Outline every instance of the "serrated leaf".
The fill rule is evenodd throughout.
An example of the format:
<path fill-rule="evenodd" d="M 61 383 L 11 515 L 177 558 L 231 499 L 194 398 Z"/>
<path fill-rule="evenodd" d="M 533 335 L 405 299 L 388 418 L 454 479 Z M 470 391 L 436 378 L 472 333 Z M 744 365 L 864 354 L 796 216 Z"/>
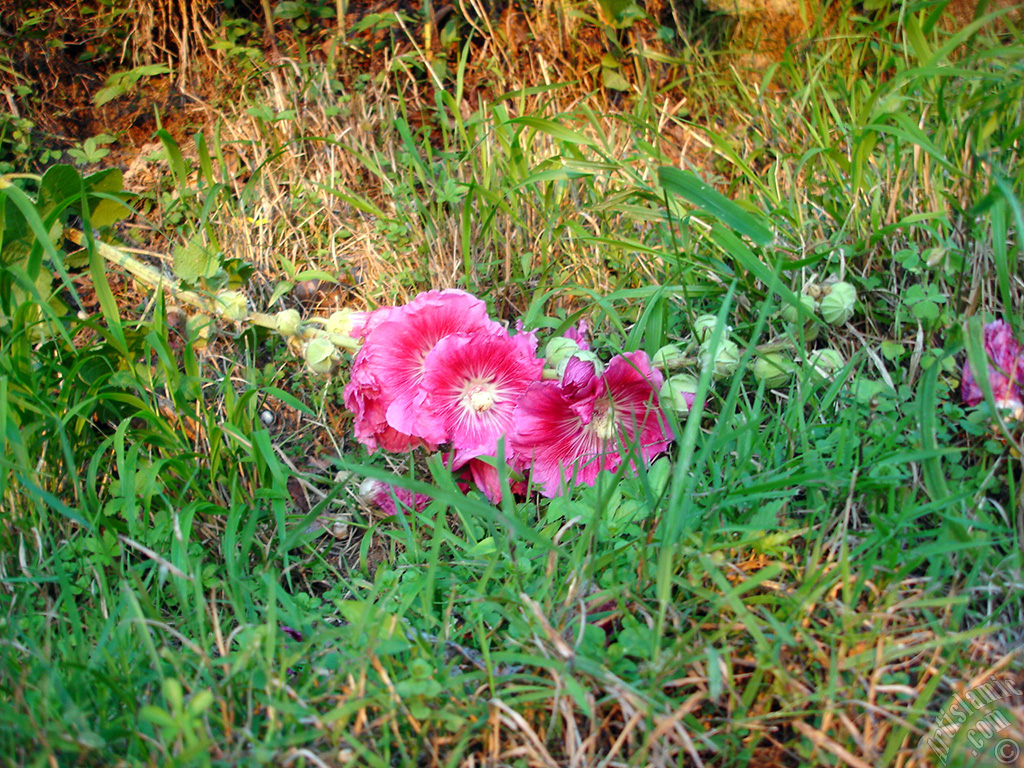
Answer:
<path fill-rule="evenodd" d="M 202 242 L 201 236 L 197 234 L 192 237 L 187 244 L 175 246 L 173 257 L 173 272 L 179 279 L 191 283 L 201 280 L 211 278 L 220 270 L 220 260 L 215 254 L 211 254 Z"/>

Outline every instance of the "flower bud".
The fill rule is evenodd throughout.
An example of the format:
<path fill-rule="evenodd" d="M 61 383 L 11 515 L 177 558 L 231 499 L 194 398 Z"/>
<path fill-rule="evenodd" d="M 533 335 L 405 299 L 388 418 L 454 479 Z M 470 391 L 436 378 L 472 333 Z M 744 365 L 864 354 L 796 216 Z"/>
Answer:
<path fill-rule="evenodd" d="M 670 408 L 680 413 L 687 413 L 692 407 L 698 385 L 698 381 L 695 377 L 688 374 L 677 374 L 664 381 L 659 391 L 660 398 L 665 408 Z"/>
<path fill-rule="evenodd" d="M 656 367 L 663 369 L 667 369 L 679 365 L 685 359 L 682 350 L 676 345 L 669 344 L 662 347 L 656 351 L 652 358 L 652 364 Z"/>
<path fill-rule="evenodd" d="M 570 360 L 577 359 L 593 363 L 595 376 L 601 376 L 604 370 L 604 366 L 596 353 L 588 350 L 581 350 L 567 356 L 560 361 L 556 369 L 558 376 L 562 377 Z"/>
<path fill-rule="evenodd" d="M 309 370 L 317 374 L 325 374 L 331 371 L 335 362 L 336 348 L 329 340 L 321 336 L 313 339 L 305 346 L 304 353 L 305 362 Z"/>
<path fill-rule="evenodd" d="M 222 291 L 216 295 L 216 300 L 217 308 L 220 314 L 227 319 L 234 322 L 239 322 L 245 319 L 248 315 L 248 306 L 247 299 L 244 294 L 239 291 Z"/>
<path fill-rule="evenodd" d="M 780 313 L 782 319 L 789 323 L 798 324 L 805 321 L 796 306 L 787 303 L 781 308 Z M 816 302 L 814 298 L 806 294 L 801 294 L 799 298 L 801 304 L 805 307 L 812 313 L 816 310 Z M 810 325 L 813 321 L 808 319 L 805 324 Z"/>
<path fill-rule="evenodd" d="M 545 356 L 549 365 L 557 369 L 561 362 L 580 350 L 578 342 L 573 339 L 562 336 L 550 338 L 545 347 Z"/>
<path fill-rule="evenodd" d="M 286 337 L 293 336 L 299 331 L 301 324 L 301 317 L 297 309 L 287 309 L 279 312 L 275 315 L 275 326 L 277 331 L 282 335 Z"/>
<path fill-rule="evenodd" d="M 693 326 L 693 332 L 698 343 L 702 343 L 708 340 L 713 332 L 717 324 L 717 316 L 709 314 L 702 314 L 695 319 Z"/>
<path fill-rule="evenodd" d="M 713 376 L 717 379 L 725 379 L 734 373 L 738 366 L 740 358 L 740 353 L 737 343 L 727 339 L 720 343 L 713 362 L 711 358 L 710 340 L 701 344 L 698 356 L 702 369 L 713 364 Z"/>
<path fill-rule="evenodd" d="M 839 326 L 844 324 L 854 315 L 857 293 L 854 286 L 846 282 L 837 282 L 831 286 L 828 293 L 821 299 L 820 308 L 821 315 L 826 322 L 834 326 Z"/>
<path fill-rule="evenodd" d="M 344 309 L 334 312 L 328 317 L 324 325 L 324 328 L 328 334 L 347 337 L 351 337 L 353 329 L 356 323 L 365 320 L 367 313 L 348 309 Z"/>
<path fill-rule="evenodd" d="M 814 373 L 822 378 L 831 379 L 845 366 L 845 361 L 842 355 L 836 350 L 829 348 L 825 348 L 812 353 L 808 359 L 808 363 L 812 366 Z"/>
<path fill-rule="evenodd" d="M 785 355 L 780 353 L 768 353 L 757 357 L 753 365 L 753 376 L 759 382 L 764 382 L 766 387 L 773 388 L 784 385 L 792 375 L 796 367 L 793 361 Z"/>

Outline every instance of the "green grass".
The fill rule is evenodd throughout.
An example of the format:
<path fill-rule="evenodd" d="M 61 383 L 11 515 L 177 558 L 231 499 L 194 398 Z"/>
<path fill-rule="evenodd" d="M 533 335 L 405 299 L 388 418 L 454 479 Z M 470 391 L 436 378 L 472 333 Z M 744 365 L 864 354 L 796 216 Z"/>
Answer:
<path fill-rule="evenodd" d="M 967 318 L 1005 317 L 1019 326 L 1020 137 L 1024 44 L 1016 30 L 950 38 L 913 7 L 832 30 L 816 47 L 792 52 L 754 84 L 685 38 L 645 70 L 635 45 L 630 72 L 649 75 L 615 105 L 591 72 L 546 85 L 501 52 L 485 59 L 478 36 L 450 46 L 441 90 L 424 49 L 396 46 L 406 32 L 381 20 L 396 65 L 347 85 L 309 55 L 250 79 L 198 143 L 163 133 L 157 187 L 125 199 L 110 177 L 8 178 L 0 268 L 0 753 L 9 765 L 664 765 L 943 765 L 921 740 L 969 683 L 1020 672 L 1022 557 L 1020 426 L 960 403 L 959 369 L 972 343 Z M 79 220 L 102 241 L 143 240 L 179 272 L 190 257 L 198 292 L 241 281 L 255 309 L 325 316 L 338 307 L 400 302 L 429 287 L 464 287 L 485 299 L 494 315 L 552 335 L 585 317 L 602 353 L 680 345 L 686 370 L 700 375 L 692 322 L 702 312 L 720 316 L 712 344 L 734 339 L 744 358 L 733 376 L 701 379 L 702 409 L 674 418 L 675 447 L 636 476 L 607 476 L 560 499 L 487 500 L 458 490 L 435 456 L 370 457 L 354 442 L 341 399 L 345 368 L 325 379 L 306 372 L 296 351 L 266 329 L 222 323 L 207 341 L 177 324 L 171 298 L 130 287 L 90 243 L 73 253 L 60 229 Z M 786 323 L 779 311 L 834 276 L 857 285 L 856 316 L 840 327 Z M 363 476 L 388 479 L 434 498 L 424 512 L 385 519 L 356 496 Z M 944 765 L 998 765 L 997 739 L 1024 742 L 1021 714 L 1003 701 L 1009 728 L 976 746 L 963 728 Z M 771 391 L 747 374 L 755 354 L 771 347 L 801 362 L 791 383 Z M 825 346 L 843 353 L 844 368 L 824 377 L 802 363 Z M 564 20 L 565 58 L 586 39 L 587 21 Z M 67 287 L 87 273 L 96 299 L 77 308 Z M 339 276 L 308 298 L 298 290 L 303 279 Z M 362 44 L 355 36 L 336 54 L 342 61 Z M 674 110 L 684 78 L 690 110 Z"/>

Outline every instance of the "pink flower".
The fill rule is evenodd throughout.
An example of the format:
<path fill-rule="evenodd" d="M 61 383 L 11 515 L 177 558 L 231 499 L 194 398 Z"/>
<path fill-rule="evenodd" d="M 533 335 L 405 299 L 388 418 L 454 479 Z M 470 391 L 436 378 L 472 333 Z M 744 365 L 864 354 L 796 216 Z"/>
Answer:
<path fill-rule="evenodd" d="M 499 438 L 510 433 L 514 426 L 513 414 L 518 401 L 529 385 L 541 379 L 544 362 L 536 356 L 537 341 L 533 333 L 520 333 L 513 337 L 505 333 L 454 333 L 440 340 L 425 358 L 421 392 L 416 401 L 421 410 L 421 423 L 429 427 L 422 434 L 425 439 L 435 443 L 450 442 L 454 453 L 452 468 L 457 469 L 471 458 L 495 454 Z"/>
<path fill-rule="evenodd" d="M 343 393 L 346 406 L 355 416 L 354 433 L 371 452 L 380 447 L 392 451 L 406 451 L 418 445 L 431 442 L 425 435 L 438 433 L 436 426 L 425 421 L 417 401 L 424 372 L 425 358 L 438 341 L 453 333 L 484 333 L 505 334 L 504 327 L 488 318 L 484 303 L 466 292 L 455 290 L 423 292 L 407 305 L 376 310 L 359 330 L 365 341 L 353 361 L 351 378 Z"/>
<path fill-rule="evenodd" d="M 432 501 L 431 497 L 418 493 L 371 478 L 366 478 L 359 487 L 358 496 L 363 503 L 378 509 L 387 516 L 402 514 L 407 510 L 421 511 Z"/>
<path fill-rule="evenodd" d="M 984 348 L 989 360 L 988 376 L 996 406 L 1003 408 L 1022 408 L 1022 399 L 1020 383 L 1024 378 L 1024 358 L 1021 345 L 1013 336 L 1010 324 L 997 320 L 985 326 L 984 333 Z M 973 374 L 968 360 L 964 362 L 962 377 L 962 397 L 967 406 L 975 406 L 983 400 L 982 391 Z"/>
<path fill-rule="evenodd" d="M 585 320 L 581 320 L 576 328 L 571 327 L 564 332 L 564 337 L 576 342 L 580 350 L 588 351 L 590 348 L 587 338 L 588 334 L 588 327 Z"/>
<path fill-rule="evenodd" d="M 658 406 L 658 391 L 663 377 L 651 365 L 646 353 L 638 351 L 614 357 L 600 377 L 593 363 L 573 358 L 567 365 L 561 381 L 544 381 L 531 384 L 515 410 L 516 431 L 509 437 L 515 459 L 530 470 L 532 479 L 541 486 L 543 495 L 551 497 L 564 493 L 571 481 L 593 485 L 600 470 L 616 471 L 633 448 L 648 463 L 665 450 L 674 436 Z"/>
<path fill-rule="evenodd" d="M 495 504 L 500 502 L 502 495 L 501 476 L 495 464 L 479 458 L 474 458 L 469 460 L 456 471 L 456 481 L 464 494 L 474 486 L 482 492 L 488 500 Z M 525 495 L 527 491 L 527 483 L 510 470 L 506 473 L 508 489 L 514 494 Z M 446 454 L 445 459 L 446 466 L 450 466 L 452 454 Z"/>

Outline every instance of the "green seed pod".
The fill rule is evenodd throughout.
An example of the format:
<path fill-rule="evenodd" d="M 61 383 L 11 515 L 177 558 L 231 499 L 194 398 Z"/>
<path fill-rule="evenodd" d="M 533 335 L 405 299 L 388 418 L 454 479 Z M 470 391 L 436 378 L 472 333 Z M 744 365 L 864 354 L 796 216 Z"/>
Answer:
<path fill-rule="evenodd" d="M 698 386 L 698 381 L 695 377 L 688 374 L 677 374 L 664 381 L 659 391 L 662 404 L 665 408 L 674 410 L 680 413 L 686 413 L 691 409 Z"/>
<path fill-rule="evenodd" d="M 556 368 L 560 365 L 562 361 L 580 351 L 579 345 L 575 340 L 562 336 L 552 337 L 547 343 L 545 349 L 545 356 L 549 365 Z"/>
<path fill-rule="evenodd" d="M 830 348 L 814 351 L 808 359 L 808 363 L 816 375 L 826 379 L 832 379 L 845 365 L 845 361 L 842 355 L 837 351 Z"/>
<path fill-rule="evenodd" d="M 301 326 L 301 316 L 297 309 L 287 309 L 279 312 L 275 315 L 275 326 L 277 331 L 282 335 L 286 337 L 294 336 L 299 330 Z"/>
<path fill-rule="evenodd" d="M 830 287 L 828 294 L 821 299 L 820 306 L 821 315 L 826 322 L 833 326 L 841 326 L 854 316 L 857 293 L 854 286 L 845 282 L 837 282 Z"/>
<path fill-rule="evenodd" d="M 788 303 L 781 308 L 780 313 L 782 319 L 789 323 L 797 324 L 803 321 L 802 317 L 795 306 Z M 808 309 L 812 313 L 815 311 L 817 304 L 814 298 L 806 294 L 801 294 L 799 298 L 802 305 Z M 814 321 L 808 320 L 807 323 L 809 325 Z"/>
<path fill-rule="evenodd" d="M 717 319 L 715 315 L 708 314 L 704 314 L 697 317 L 694 322 L 693 329 L 694 335 L 698 342 L 702 343 L 709 339 L 717 324 Z"/>
<path fill-rule="evenodd" d="M 710 340 L 701 344 L 698 356 L 702 369 L 713 363 L 713 377 L 717 379 L 725 379 L 732 375 L 738 367 L 740 356 L 738 345 L 733 341 L 726 339 L 721 342 L 713 362 L 711 360 Z"/>
<path fill-rule="evenodd" d="M 306 364 L 309 370 L 317 374 L 327 374 L 332 370 L 337 352 L 335 346 L 327 339 L 323 337 L 316 337 L 307 344 L 304 350 L 304 356 Z"/>
<path fill-rule="evenodd" d="M 656 367 L 663 369 L 667 369 L 680 364 L 685 359 L 682 350 L 676 345 L 669 344 L 662 347 L 656 351 L 652 358 L 652 364 Z"/>
<path fill-rule="evenodd" d="M 221 315 L 227 319 L 234 322 L 239 322 L 245 319 L 248 315 L 248 307 L 247 300 L 244 294 L 238 291 L 223 291 L 217 294 L 216 299 L 217 307 Z"/>
<path fill-rule="evenodd" d="M 753 365 L 753 376 L 759 382 L 764 382 L 767 387 L 772 388 L 782 386 L 790 379 L 796 368 L 795 363 L 786 355 L 779 353 L 769 353 L 757 357 Z"/>

